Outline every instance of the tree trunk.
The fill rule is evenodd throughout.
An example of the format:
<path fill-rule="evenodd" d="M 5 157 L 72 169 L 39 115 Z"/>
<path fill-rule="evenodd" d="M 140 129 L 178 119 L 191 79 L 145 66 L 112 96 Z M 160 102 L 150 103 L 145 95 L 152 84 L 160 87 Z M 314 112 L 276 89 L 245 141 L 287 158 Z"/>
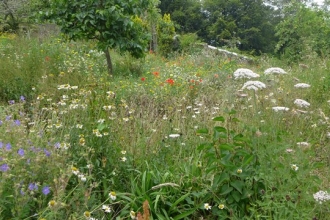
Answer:
<path fill-rule="evenodd" d="M 112 63 L 109 50 L 108 48 L 104 51 L 105 53 L 107 64 L 107 69 L 110 76 L 114 75 L 113 74 L 113 70 Z"/>

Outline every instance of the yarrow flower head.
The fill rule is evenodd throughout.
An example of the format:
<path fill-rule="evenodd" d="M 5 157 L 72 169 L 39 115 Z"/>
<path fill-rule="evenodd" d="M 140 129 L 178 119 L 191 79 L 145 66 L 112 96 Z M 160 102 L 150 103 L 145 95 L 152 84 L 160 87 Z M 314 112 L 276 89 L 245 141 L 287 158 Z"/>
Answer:
<path fill-rule="evenodd" d="M 330 200 L 330 194 L 328 192 L 324 191 L 318 191 L 317 193 L 313 194 L 313 196 L 317 203 L 318 202 L 319 204 L 323 204 L 322 203 L 327 201 Z"/>
<path fill-rule="evenodd" d="M 242 169 L 237 169 L 237 173 L 240 174 L 242 173 Z"/>
<path fill-rule="evenodd" d="M 169 137 L 171 138 L 175 138 L 180 137 L 180 134 L 170 134 Z"/>
<path fill-rule="evenodd" d="M 266 85 L 263 83 L 259 81 L 246 81 L 248 82 L 244 83 L 243 88 L 242 86 L 241 90 L 247 89 L 249 90 L 253 90 L 257 91 L 257 90 L 266 88 Z"/>
<path fill-rule="evenodd" d="M 308 84 L 304 83 L 299 83 L 293 86 L 296 88 L 307 88 L 312 87 Z"/>
<path fill-rule="evenodd" d="M 289 111 L 289 108 L 285 107 L 281 107 L 279 106 L 277 107 L 272 107 L 272 108 L 275 112 L 284 111 Z"/>
<path fill-rule="evenodd" d="M 205 202 L 204 207 L 206 210 L 209 210 L 213 207 L 208 204 L 210 203 L 206 203 Z"/>
<path fill-rule="evenodd" d="M 260 75 L 256 73 L 255 74 L 252 70 L 244 68 L 240 68 L 236 70 L 233 75 L 234 75 L 234 79 L 243 79 L 243 78 L 247 79 L 256 78 L 260 77 Z"/>
<path fill-rule="evenodd" d="M 307 142 L 299 142 L 296 144 L 300 147 L 308 147 L 311 145 Z"/>
<path fill-rule="evenodd" d="M 277 75 L 286 74 L 288 73 L 281 68 L 277 67 L 272 67 L 267 69 L 266 69 L 264 73 L 266 74 L 264 75 L 274 74 L 279 74 Z"/>
<path fill-rule="evenodd" d="M 297 99 L 294 101 L 294 105 L 295 104 L 300 107 L 309 107 L 310 105 L 311 104 L 306 101 L 301 99 Z"/>

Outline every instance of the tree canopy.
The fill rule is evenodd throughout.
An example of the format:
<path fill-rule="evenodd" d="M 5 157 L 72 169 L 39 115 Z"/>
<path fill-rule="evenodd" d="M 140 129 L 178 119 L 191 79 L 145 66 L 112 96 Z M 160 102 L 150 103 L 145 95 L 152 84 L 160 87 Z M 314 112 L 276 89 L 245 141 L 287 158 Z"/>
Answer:
<path fill-rule="evenodd" d="M 109 49 L 116 48 L 123 52 L 128 51 L 135 57 L 141 57 L 143 56 L 147 46 L 149 37 L 147 29 L 142 18 L 144 12 L 153 7 L 154 0 L 132 0 L 128 1 L 116 0 L 84 0 L 80 1 L 60 0 L 51 2 L 51 10 L 45 14 L 47 18 L 52 20 L 61 27 L 62 32 L 71 40 L 86 39 L 92 39 L 97 40 L 97 44 L 99 49 L 104 51 L 107 59 L 108 66 L 108 70 L 112 75 L 112 66 Z"/>

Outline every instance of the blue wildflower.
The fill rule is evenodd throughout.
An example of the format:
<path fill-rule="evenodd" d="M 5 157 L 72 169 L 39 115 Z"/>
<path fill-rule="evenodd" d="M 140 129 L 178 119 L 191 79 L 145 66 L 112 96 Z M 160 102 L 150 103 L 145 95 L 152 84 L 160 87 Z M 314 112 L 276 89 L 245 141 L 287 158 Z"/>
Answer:
<path fill-rule="evenodd" d="M 15 104 L 15 100 L 9 100 L 8 102 L 10 105 Z"/>
<path fill-rule="evenodd" d="M 28 187 L 28 188 L 30 191 L 37 190 L 38 190 L 38 185 L 35 183 L 30 183 Z"/>
<path fill-rule="evenodd" d="M 12 147 L 10 143 L 7 143 L 6 146 L 6 150 L 9 151 L 10 151 Z"/>
<path fill-rule="evenodd" d="M 44 152 L 47 157 L 51 156 L 51 152 L 46 149 L 44 149 Z"/>
<path fill-rule="evenodd" d="M 0 170 L 3 172 L 5 172 L 9 170 L 9 168 L 8 164 L 4 163 L 6 164 L 2 164 L 0 167 Z"/>
<path fill-rule="evenodd" d="M 25 155 L 24 149 L 20 148 L 17 152 L 20 156 L 24 156 L 24 153 Z"/>
<path fill-rule="evenodd" d="M 48 195 L 50 192 L 50 187 L 48 186 L 44 186 L 42 190 L 42 192 L 44 195 Z"/>

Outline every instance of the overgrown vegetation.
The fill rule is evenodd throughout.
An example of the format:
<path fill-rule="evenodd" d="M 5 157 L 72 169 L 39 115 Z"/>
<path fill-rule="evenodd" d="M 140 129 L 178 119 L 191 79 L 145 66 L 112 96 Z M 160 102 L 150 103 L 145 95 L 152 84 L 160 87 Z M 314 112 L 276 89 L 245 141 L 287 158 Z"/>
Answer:
<path fill-rule="evenodd" d="M 278 7 L 273 8 L 258 1 L 203 1 L 177 1 L 165 6 L 163 0 L 159 6 L 164 16 L 157 11 L 157 0 L 135 1 L 87 1 L 67 4 L 63 1 L 52 4 L 36 0 L 26 9 L 15 0 L 0 1 L 0 10 L 18 17 L 35 8 L 45 11 L 37 14 L 50 18 L 45 9 L 49 7 L 59 20 L 63 15 L 68 23 L 60 23 L 64 35 L 54 36 L 23 34 L 12 27 L 0 33 L 0 219 L 145 219 L 190 219 L 308 219 L 327 220 L 330 213 L 329 152 L 328 144 L 330 139 L 329 120 L 330 86 L 327 36 L 329 31 L 326 7 L 322 9 L 295 1 L 266 1 Z M 241 59 L 234 53 L 243 51 L 259 57 Z M 205 43 L 221 46 L 232 51 L 214 50 Z M 144 59 L 134 59 L 136 51 Z M 140 16 L 131 16 L 138 9 Z M 14 5 L 10 10 L 3 5 Z M 18 29 L 22 23 L 16 19 Z M 277 57 L 271 53 L 276 48 Z"/>
<path fill-rule="evenodd" d="M 109 78 L 102 54 L 93 50 L 94 44 L 85 42 L 67 43 L 55 38 L 40 43 L 20 38 L 2 41 L 0 66 L 4 68 L 1 83 L 0 148 L 1 156 L 0 216 L 4 219 L 117 219 L 134 217 L 144 209 L 145 216 L 154 219 L 325 219 L 329 214 L 327 196 L 321 205 L 317 192 L 329 190 L 328 115 L 329 95 L 325 89 L 329 87 L 327 77 L 328 60 L 315 59 L 306 61 L 305 66 L 297 65 L 288 66 L 275 59 L 264 58 L 252 65 L 225 58 L 201 49 L 189 50 L 195 52 L 166 59 L 152 53 L 143 60 L 134 60 L 131 56 L 121 57 L 113 50 L 115 68 L 123 74 Z M 259 91 L 241 89 L 248 79 L 234 79 L 233 73 L 239 68 L 248 68 L 261 75 L 259 79 L 268 87 Z M 268 75 L 263 73 L 266 68 L 281 65 L 288 73 L 284 75 Z M 311 104 L 307 109 L 294 105 L 296 99 L 305 99 Z M 310 88 L 295 88 L 296 83 L 308 83 Z M 273 107 L 288 107 L 289 111 L 274 111 Z"/>

